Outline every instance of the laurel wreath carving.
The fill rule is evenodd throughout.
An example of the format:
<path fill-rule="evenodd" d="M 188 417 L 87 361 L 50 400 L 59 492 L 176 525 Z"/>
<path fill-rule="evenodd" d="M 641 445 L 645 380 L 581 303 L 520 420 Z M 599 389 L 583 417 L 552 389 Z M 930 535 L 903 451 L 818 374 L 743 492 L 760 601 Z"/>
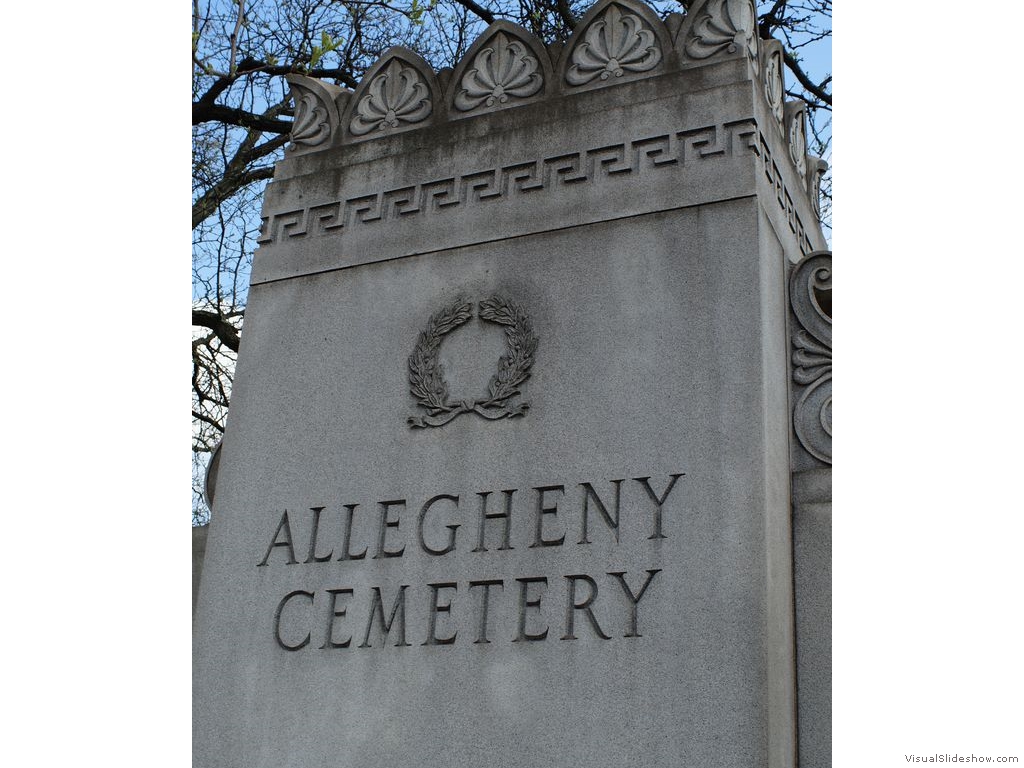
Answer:
<path fill-rule="evenodd" d="M 532 321 L 518 304 L 500 295 L 493 295 L 479 303 L 478 314 L 481 320 L 504 326 L 506 338 L 506 353 L 500 358 L 497 372 L 491 378 L 485 399 L 452 402 L 438 358 L 438 353 L 444 337 L 470 320 L 473 314 L 473 304 L 460 297 L 431 316 L 426 327 L 419 335 L 416 346 L 408 361 L 410 390 L 420 407 L 427 411 L 427 415 L 410 416 L 407 420 L 412 428 L 438 427 L 465 413 L 473 412 L 488 420 L 522 417 L 529 408 L 529 403 L 510 404 L 510 400 L 521 393 L 520 386 L 529 378 L 538 341 L 533 332 Z"/>

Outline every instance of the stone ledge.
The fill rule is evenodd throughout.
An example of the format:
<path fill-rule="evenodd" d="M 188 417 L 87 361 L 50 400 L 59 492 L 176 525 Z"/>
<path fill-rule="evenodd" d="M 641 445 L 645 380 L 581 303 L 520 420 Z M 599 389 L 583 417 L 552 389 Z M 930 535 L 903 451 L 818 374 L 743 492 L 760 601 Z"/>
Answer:
<path fill-rule="evenodd" d="M 688 81 L 701 82 L 707 67 L 729 60 L 742 63 L 744 79 L 756 84 L 778 133 L 789 143 L 789 155 L 814 206 L 821 159 L 806 154 L 806 115 L 801 102 L 784 103 L 783 52 L 778 40 L 760 41 L 756 33 L 756 9 L 753 1 L 696 0 L 685 17 L 673 13 L 663 22 L 642 0 L 599 0 L 581 20 L 568 43 L 548 46 L 523 28 L 502 19 L 487 27 L 454 68 L 436 72 L 419 55 L 404 47 L 389 48 L 368 71 L 354 91 L 297 74 L 287 76 L 295 105 L 294 125 L 285 160 L 274 174 L 277 179 L 303 172 L 303 163 L 290 168 L 289 161 L 343 147 L 353 150 L 374 147 L 345 160 L 345 165 L 385 153 L 406 153 L 413 147 L 399 139 L 415 136 L 427 141 L 437 141 L 437 128 L 446 132 L 478 122 L 489 131 L 500 130 L 502 122 L 519 123 L 517 113 L 532 106 L 561 113 L 587 94 L 613 92 L 622 86 L 671 75 L 684 90 Z"/>

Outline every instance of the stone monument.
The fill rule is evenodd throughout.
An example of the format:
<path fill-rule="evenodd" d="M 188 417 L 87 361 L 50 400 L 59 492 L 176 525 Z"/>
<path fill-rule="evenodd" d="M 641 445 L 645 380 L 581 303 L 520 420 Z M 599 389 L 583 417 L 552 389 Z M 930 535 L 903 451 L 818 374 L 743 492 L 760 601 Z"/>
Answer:
<path fill-rule="evenodd" d="M 831 346 L 822 300 L 831 278 L 814 204 L 823 164 L 806 153 L 804 110 L 783 100 L 781 46 L 757 40 L 752 2 L 710 0 L 664 22 L 638 0 L 600 0 L 564 46 L 550 47 L 506 21 L 489 26 L 454 69 L 437 73 L 406 48 L 388 49 L 353 92 L 302 76 L 289 76 L 296 108 L 291 144 L 268 188 L 195 618 L 194 763 L 198 768 L 386 766 L 561 768 L 795 766 L 799 752 L 828 765 L 827 644 L 822 619 L 830 460 Z M 806 733 L 798 691 L 813 704 Z M 793 471 L 803 483 L 794 519 Z"/>

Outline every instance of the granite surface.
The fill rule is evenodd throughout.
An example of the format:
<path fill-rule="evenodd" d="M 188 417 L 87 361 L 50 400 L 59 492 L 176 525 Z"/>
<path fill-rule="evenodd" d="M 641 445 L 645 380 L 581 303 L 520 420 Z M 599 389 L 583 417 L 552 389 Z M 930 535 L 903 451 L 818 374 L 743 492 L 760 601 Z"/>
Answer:
<path fill-rule="evenodd" d="M 295 148 L 279 165 L 266 195 L 264 238 L 256 257 L 195 621 L 194 765 L 206 768 L 310 766 L 652 766 L 793 766 L 797 752 L 791 520 L 787 265 L 821 244 L 807 192 L 808 178 L 789 157 L 794 113 L 774 109 L 761 52 L 695 40 L 686 23 L 660 28 L 634 2 L 597 5 L 560 57 L 536 67 L 548 84 L 501 110 L 456 87 L 470 68 L 459 66 L 447 89 L 401 50 L 386 53 L 366 80 L 411 68 L 448 101 L 410 105 L 394 130 L 362 86 L 353 94 L 297 80 Z M 637 15 L 662 55 L 638 54 L 628 75 L 605 87 L 573 47 L 611 12 Z M 693 19 L 718 3 L 695 3 Z M 484 33 L 511 35 L 510 24 Z"/>

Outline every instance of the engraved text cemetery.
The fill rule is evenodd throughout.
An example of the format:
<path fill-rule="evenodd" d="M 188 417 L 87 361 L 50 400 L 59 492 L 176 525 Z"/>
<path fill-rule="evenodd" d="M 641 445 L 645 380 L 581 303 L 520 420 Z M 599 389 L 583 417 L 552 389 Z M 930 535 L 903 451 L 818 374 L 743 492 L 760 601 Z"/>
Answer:
<path fill-rule="evenodd" d="M 358 503 L 343 504 L 339 510 L 320 505 L 298 515 L 284 510 L 257 567 L 332 564 L 343 578 L 346 560 L 402 558 L 410 546 L 431 557 L 443 557 L 462 546 L 481 556 L 525 548 L 574 546 L 588 546 L 598 534 L 591 520 L 599 520 L 618 544 L 622 515 L 645 515 L 652 548 L 665 538 L 663 523 L 664 512 L 682 513 L 667 501 L 683 473 L 676 473 L 660 484 L 649 477 L 611 480 L 604 498 L 590 481 L 567 487 L 563 484 L 467 494 L 436 493 L 420 505 L 406 498 L 378 501 L 375 512 L 363 511 Z M 560 640 L 576 640 L 577 615 L 585 619 L 596 636 L 606 640 L 619 635 L 626 638 L 641 637 L 639 608 L 661 568 L 648 568 L 644 574 L 620 571 L 592 574 L 530 574 L 512 578 L 457 579 L 420 585 L 401 584 L 392 598 L 377 587 L 357 596 L 352 588 L 340 587 L 317 592 L 301 589 L 288 592 L 275 607 L 274 634 L 279 647 L 292 652 L 311 647 L 314 635 L 323 638 L 320 650 L 384 645 L 390 637 L 396 647 L 408 646 L 407 600 L 419 602 L 426 615 L 421 645 L 455 644 L 459 630 L 445 630 L 442 615 L 457 610 L 471 612 L 477 631 L 471 642 L 484 643 L 502 639 L 489 634 L 489 615 L 500 609 L 513 610 L 517 616 L 512 642 L 544 640 L 550 636 L 540 608 L 543 600 L 560 601 L 564 614 Z M 602 602 L 603 613 L 612 618 L 612 625 L 595 617 L 595 602 L 610 591 L 614 593 Z M 460 538 L 459 529 L 474 526 L 474 534 Z M 465 509 L 470 498 L 476 497 L 474 510 Z M 507 573 L 509 565 L 504 562 L 499 572 Z"/>

